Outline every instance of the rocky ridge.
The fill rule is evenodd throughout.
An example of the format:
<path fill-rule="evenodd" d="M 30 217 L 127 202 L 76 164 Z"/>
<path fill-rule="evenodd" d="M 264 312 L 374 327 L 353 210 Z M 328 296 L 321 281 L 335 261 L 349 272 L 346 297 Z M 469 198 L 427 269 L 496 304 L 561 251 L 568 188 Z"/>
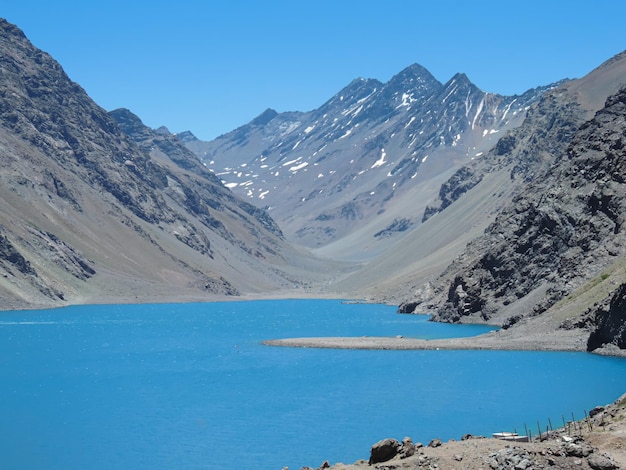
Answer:
<path fill-rule="evenodd" d="M 524 145 L 524 151 L 530 150 L 535 159 L 523 158 L 523 166 L 517 161 L 507 164 L 512 178 L 523 175 L 510 202 L 479 238 L 469 244 L 462 255 L 449 266 L 431 291 L 439 292 L 425 304 L 436 305 L 434 319 L 440 321 L 475 321 L 494 322 L 508 328 L 524 319 L 540 315 L 578 288 L 589 282 L 599 283 L 609 277 L 609 272 L 602 272 L 624 257 L 624 230 L 622 218 L 624 211 L 624 158 L 623 141 L 626 130 L 624 125 L 626 92 L 622 90 L 607 99 L 604 109 L 573 131 L 584 114 L 572 100 L 560 100 L 564 105 L 549 107 L 557 112 L 540 112 L 546 101 L 567 93 L 561 90 L 550 93 L 530 112 L 526 123 L 499 142 L 493 153 L 492 159 L 517 155 L 516 145 L 508 145 L 525 133 L 535 145 Z M 579 320 L 568 320 L 562 327 L 591 325 L 588 312 L 581 314 Z M 536 115 L 548 117 L 553 127 L 532 125 Z M 609 342 L 619 341 L 621 332 L 616 337 L 604 338 Z M 499 152 L 500 147 L 508 148 L 507 152 Z M 419 298 L 412 306 L 422 305 Z"/>
<path fill-rule="evenodd" d="M 0 251 L 0 292 L 6 307 L 28 305 L 62 305 L 68 302 L 116 298 L 134 301 L 170 292 L 199 299 L 207 295 L 238 295 L 242 290 L 275 289 L 296 286 L 304 279 L 322 276 L 322 269 L 312 258 L 289 247 L 276 224 L 266 212 L 236 197 L 176 139 L 146 129 L 136 117 L 124 112 L 113 113 L 121 124 L 91 100 L 80 86 L 70 80 L 55 60 L 32 45 L 17 27 L 0 19 L 0 201 Z M 128 138 L 122 127 L 136 140 Z"/>
<path fill-rule="evenodd" d="M 505 131 L 520 124 L 529 105 L 537 100 L 550 86 L 533 89 L 520 96 L 507 97 L 481 91 L 463 74 L 457 74 L 443 85 L 424 68 L 414 63 L 385 83 L 372 79 L 356 79 L 319 108 L 308 112 L 281 113 L 268 109 L 248 124 L 207 143 L 191 139 L 187 133 L 181 136 L 187 146 L 235 192 L 260 207 L 266 207 L 283 228 L 288 238 L 302 244 L 318 247 L 334 242 L 362 227 L 373 225 L 370 235 L 375 242 L 377 234 L 384 233 L 386 238 L 401 235 L 420 223 L 420 218 L 394 213 L 397 201 L 404 197 L 407 190 L 485 153 Z M 372 222 L 384 213 L 378 225 Z M 421 197 L 426 200 L 432 196 L 429 192 Z"/>
<path fill-rule="evenodd" d="M 128 110 L 124 109 L 119 109 L 110 112 L 124 133 L 130 137 L 139 147 L 156 161 L 173 164 L 189 172 L 183 175 L 187 178 L 185 183 L 191 187 L 183 187 L 184 199 L 182 204 L 187 206 L 194 214 L 201 214 L 206 207 L 233 210 L 233 214 L 243 220 L 250 219 L 252 229 L 252 223 L 261 223 L 269 231 L 279 238 L 284 238 L 281 230 L 272 218 L 264 211 L 237 197 L 229 191 L 225 191 L 221 181 L 199 161 L 195 155 L 190 151 L 177 139 L 170 134 L 157 132 L 144 125 L 138 117 Z M 221 235 L 234 243 L 239 243 L 232 233 L 222 229 Z M 262 246 L 270 239 L 264 240 L 260 236 L 254 244 Z M 208 218 L 207 223 L 213 226 L 219 226 L 221 222 Z M 263 247 L 271 253 L 276 248 L 269 246 Z M 210 217 L 207 212 L 204 217 Z M 234 208 L 239 210 L 235 214 Z M 228 202 L 231 207 L 226 207 Z"/>

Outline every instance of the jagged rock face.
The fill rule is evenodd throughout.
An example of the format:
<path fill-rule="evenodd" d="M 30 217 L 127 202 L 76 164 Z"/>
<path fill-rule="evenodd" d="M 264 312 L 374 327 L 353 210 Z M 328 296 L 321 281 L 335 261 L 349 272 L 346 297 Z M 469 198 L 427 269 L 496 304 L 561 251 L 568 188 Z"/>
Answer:
<path fill-rule="evenodd" d="M 356 79 L 318 109 L 308 112 L 279 113 L 268 109 L 249 124 L 209 142 L 187 141 L 187 145 L 235 192 L 250 199 L 255 205 L 267 207 L 289 237 L 309 246 L 320 246 L 340 238 L 362 226 L 389 209 L 398 195 L 411 189 L 416 181 L 440 174 L 486 152 L 504 131 L 521 123 L 528 105 L 540 97 L 546 88 L 532 90 L 521 96 L 507 97 L 486 93 L 474 86 L 464 74 L 458 74 L 445 84 L 440 83 L 423 67 L 414 64 L 384 83 L 370 79 Z M 420 215 L 409 215 L 411 226 L 420 223 Z"/>
<path fill-rule="evenodd" d="M 21 255 L 10 241 L 4 236 L 0 234 L 0 262 L 2 262 L 6 271 L 10 273 L 12 268 L 15 268 L 22 273 L 34 275 L 36 273 L 29 262 Z"/>
<path fill-rule="evenodd" d="M 485 235 L 469 245 L 463 259 L 449 269 L 458 271 L 449 287 L 445 303 L 435 317 L 440 320 L 457 321 L 464 316 L 479 316 L 488 321 L 494 312 L 542 287 L 546 287 L 545 295 L 529 314 L 541 313 L 573 288 L 597 274 L 599 270 L 618 257 L 624 255 L 626 244 L 623 215 L 626 211 L 626 154 L 623 143 L 626 138 L 626 90 L 621 92 L 607 100 L 606 106 L 576 132 L 565 154 L 558 157 L 549 170 L 526 187 L 487 229 Z"/>
<path fill-rule="evenodd" d="M 427 206 L 422 217 L 422 222 L 426 221 L 433 215 L 445 209 L 460 197 L 483 180 L 483 173 L 470 166 L 464 166 L 455 172 L 440 188 L 438 195 L 438 206 L 431 205 Z M 486 168 L 486 166 L 481 165 L 481 168 Z"/>
<path fill-rule="evenodd" d="M 227 206 L 232 210 L 238 212 L 238 217 L 244 221 L 248 219 L 251 231 L 256 231 L 254 225 L 260 223 L 268 230 L 279 238 L 283 237 L 281 230 L 270 216 L 264 211 L 234 196 L 230 191 L 226 191 L 219 179 L 200 162 L 196 156 L 183 145 L 179 139 L 166 132 L 157 132 L 144 125 L 139 118 L 129 111 L 124 109 L 111 111 L 111 116 L 116 120 L 124 132 L 147 153 L 152 155 L 156 160 L 162 155 L 179 167 L 192 172 L 203 179 L 190 178 L 184 175 L 168 176 L 176 181 L 177 188 L 181 187 L 184 198 L 179 198 L 181 190 L 167 192 L 174 198 L 178 198 L 183 206 L 196 216 L 202 215 L 208 225 L 214 228 L 220 228 L 220 234 L 235 243 L 239 243 L 231 232 L 225 229 L 222 223 L 210 216 L 208 208 L 222 210 Z M 259 237 L 258 244 L 262 245 L 267 241 Z M 271 251 L 276 248 L 268 246 L 267 250 Z M 165 187 L 169 184 L 165 181 Z"/>
<path fill-rule="evenodd" d="M 626 349 L 626 284 L 622 284 L 615 292 L 609 301 L 599 306 L 594 313 L 594 322 L 596 327 L 589 337 L 587 345 L 589 351 L 593 351 L 608 344 L 616 346 L 622 349 Z"/>
<path fill-rule="evenodd" d="M 47 154 L 54 161 L 64 166 L 72 166 L 94 186 L 101 188 L 143 220 L 150 222 L 173 217 L 163 200 L 153 192 L 145 190 L 159 174 L 159 170 L 143 152 L 138 152 L 126 142 L 119 128 L 106 112 L 94 104 L 80 87 L 69 80 L 58 63 L 48 55 L 34 48 L 16 27 L 3 22 L 0 31 L 2 46 L 2 89 L 0 93 L 0 119 L 4 127 Z M 70 196 L 69 190 L 65 190 L 66 195 Z"/>
<path fill-rule="evenodd" d="M 113 113 L 115 119 L 91 100 L 80 86 L 69 80 L 58 63 L 47 54 L 34 47 L 17 27 L 0 19 L 0 229 L 0 297 L 44 304 L 63 300 L 84 290 L 98 293 L 102 274 L 111 279 L 129 278 L 160 291 L 177 288 L 236 295 L 250 272 L 267 287 L 288 285 L 293 281 L 279 269 L 287 246 L 278 227 L 265 211 L 237 198 L 176 139 L 165 129 L 155 132 L 144 126 L 138 118 L 124 109 Z M 133 290 L 118 279 L 120 290 Z"/>
<path fill-rule="evenodd" d="M 576 101 L 576 97 L 561 88 L 556 89 L 546 92 L 536 104 L 530 108 L 522 125 L 507 132 L 484 158 L 473 161 L 457 170 L 440 188 L 437 201 L 426 208 L 422 220 L 425 221 L 433 215 L 442 211 L 482 181 L 486 173 L 506 168 L 510 173 L 512 187 L 533 181 L 538 175 L 543 174 L 559 155 L 564 153 L 576 130 L 585 120 L 586 112 Z"/>

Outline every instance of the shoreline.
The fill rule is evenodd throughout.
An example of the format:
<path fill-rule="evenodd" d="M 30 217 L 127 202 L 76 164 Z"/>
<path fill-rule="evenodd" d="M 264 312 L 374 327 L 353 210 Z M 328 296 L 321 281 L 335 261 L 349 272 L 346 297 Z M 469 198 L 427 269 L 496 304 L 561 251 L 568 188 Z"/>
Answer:
<path fill-rule="evenodd" d="M 471 337 L 436 339 L 421 339 L 398 336 L 394 337 L 367 336 L 359 337 L 312 337 L 269 339 L 260 342 L 265 346 L 276 347 L 372 350 L 469 350 L 561 352 L 587 352 L 587 339 L 590 332 L 581 328 L 564 330 L 552 324 L 535 325 L 534 322 L 523 326 L 519 325 L 507 330 L 501 329 Z M 176 293 L 178 294 L 160 293 L 149 298 L 143 295 L 120 295 L 113 297 L 109 295 L 93 295 L 75 296 L 69 300 L 55 304 L 35 304 L 22 300 L 18 302 L 5 302 L 0 314 L 4 312 L 48 310 L 80 305 L 124 305 L 173 303 L 177 304 L 192 303 L 238 302 L 267 300 L 310 299 L 324 299 L 341 301 L 347 303 L 379 303 L 386 305 L 391 304 L 362 299 L 354 299 L 347 295 L 325 294 L 311 290 L 301 290 L 285 289 L 266 292 L 246 292 L 235 296 L 219 294 Z M 608 345 L 591 353 L 619 357 L 626 357 L 626 350 Z"/>
<path fill-rule="evenodd" d="M 237 295 L 193 293 L 185 294 L 176 294 L 128 295 L 75 296 L 69 300 L 45 303 L 38 303 L 21 299 L 17 300 L 0 297 L 0 301 L 3 305 L 0 309 L 0 314 L 4 312 L 29 311 L 60 309 L 67 307 L 89 305 L 141 305 L 201 303 L 236 302 L 271 300 L 289 300 L 306 299 L 335 300 L 345 302 L 353 302 L 344 297 L 337 295 L 325 295 L 314 292 L 304 292 L 289 290 L 266 292 L 248 292 Z M 371 303 L 366 301 L 354 301 L 360 303 Z"/>
<path fill-rule="evenodd" d="M 460 338 L 434 339 L 430 340 L 399 337 L 314 337 L 274 339 L 266 340 L 261 343 L 267 346 L 278 347 L 336 349 L 371 350 L 507 350 L 540 351 L 585 352 L 579 347 L 567 344 L 561 345 L 553 343 L 548 343 L 530 341 L 511 344 L 505 344 L 501 341 L 494 342 L 483 341 L 481 336 L 476 337 Z"/>
<path fill-rule="evenodd" d="M 262 341 L 262 344 L 271 347 L 368 350 L 482 350 L 499 351 L 574 352 L 587 352 L 585 337 L 579 334 L 542 335 L 532 338 L 515 337 L 510 334 L 500 334 L 500 330 L 473 337 L 437 339 L 433 340 L 397 337 L 313 337 L 270 339 Z M 611 347 L 589 353 L 622 357 L 626 357 L 626 351 Z"/>
<path fill-rule="evenodd" d="M 626 395 L 622 395 L 610 404 L 596 406 L 589 414 L 585 410 L 585 417 L 554 429 L 549 429 L 536 435 L 527 432 L 528 441 L 512 441 L 489 436 L 474 436 L 466 434 L 459 440 L 451 439 L 446 442 L 434 438 L 427 444 L 415 443 L 407 436 L 400 442 L 393 438 L 387 438 L 373 444 L 370 450 L 370 461 L 362 459 L 352 464 L 336 463 L 331 465 L 327 462 L 317 469 L 326 468 L 332 470 L 359 470 L 373 467 L 382 469 L 431 470 L 435 468 L 462 468 L 466 470 L 481 470 L 487 468 L 502 470 L 509 469 L 554 468 L 570 469 L 574 468 L 615 470 L 626 467 L 626 450 L 623 444 L 626 431 Z M 392 448 L 391 452 L 382 458 L 373 459 L 375 448 Z M 377 452 L 375 457 L 381 457 L 381 452 Z M 308 470 L 314 470 L 310 467 L 302 468 Z"/>

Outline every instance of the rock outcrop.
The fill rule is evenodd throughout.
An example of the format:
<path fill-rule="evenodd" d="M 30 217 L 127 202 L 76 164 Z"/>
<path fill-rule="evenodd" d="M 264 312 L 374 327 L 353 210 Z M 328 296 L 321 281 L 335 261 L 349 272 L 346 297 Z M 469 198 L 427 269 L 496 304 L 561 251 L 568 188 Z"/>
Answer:
<path fill-rule="evenodd" d="M 622 284 L 613 294 L 612 297 L 597 307 L 593 313 L 593 323 L 596 327 L 590 334 L 587 345 L 589 351 L 594 351 L 600 348 L 610 345 L 622 349 L 626 349 L 626 284 Z"/>
<path fill-rule="evenodd" d="M 395 458 L 405 459 L 414 455 L 417 447 L 412 441 L 411 437 L 405 437 L 401 442 L 392 438 L 386 438 L 372 445 L 370 452 L 369 465 L 388 461 Z"/>
<path fill-rule="evenodd" d="M 384 462 L 390 460 L 395 457 L 398 453 L 401 445 L 399 441 L 395 439 L 391 438 L 387 438 L 380 441 L 372 445 L 370 452 L 369 464 L 371 465 L 377 463 Z"/>
<path fill-rule="evenodd" d="M 496 313 L 506 311 L 508 305 L 529 301 L 523 315 L 538 315 L 576 288 L 599 274 L 603 268 L 625 255 L 626 233 L 624 229 L 624 215 L 626 211 L 626 155 L 624 151 L 626 107 L 626 91 L 622 90 L 607 100 L 605 108 L 599 111 L 593 119 L 585 123 L 571 137 L 566 150 L 554 157 L 554 162 L 543 169 L 535 165 L 537 175 L 523 171 L 531 179 L 502 211 L 481 237 L 469 244 L 463 255 L 450 266 L 444 276 L 450 279 L 442 306 L 436 311 L 435 320 L 454 322 L 473 317 L 485 321 L 493 321 Z M 521 318 L 508 316 L 495 321 L 509 327 Z M 571 133 L 571 124 L 568 119 L 565 134 Z M 554 128 L 555 136 L 562 134 Z"/>

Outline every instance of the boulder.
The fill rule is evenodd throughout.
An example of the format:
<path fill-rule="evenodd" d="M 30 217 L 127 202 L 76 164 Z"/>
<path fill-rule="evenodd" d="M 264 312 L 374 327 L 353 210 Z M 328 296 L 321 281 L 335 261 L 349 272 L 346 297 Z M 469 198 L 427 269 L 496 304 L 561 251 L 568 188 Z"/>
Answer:
<path fill-rule="evenodd" d="M 441 439 L 432 439 L 428 445 L 428 447 L 438 447 L 442 445 L 442 443 Z"/>
<path fill-rule="evenodd" d="M 419 303 L 419 302 L 412 301 L 410 302 L 405 302 L 401 304 L 398 308 L 398 313 L 405 314 L 412 314 L 416 312 L 416 308 L 418 307 Z"/>
<path fill-rule="evenodd" d="M 597 470 L 615 470 L 620 467 L 616 464 L 608 457 L 606 455 L 593 453 L 587 458 L 587 462 L 592 469 Z"/>
<path fill-rule="evenodd" d="M 414 455 L 416 451 L 416 447 L 411 438 L 406 436 L 402 441 L 398 454 L 402 460 L 403 459 Z"/>
<path fill-rule="evenodd" d="M 597 406 L 595 407 L 589 411 L 589 416 L 592 417 L 593 417 L 603 412 L 606 409 L 602 406 Z"/>
<path fill-rule="evenodd" d="M 391 438 L 387 438 L 380 441 L 376 443 L 371 447 L 369 463 L 371 465 L 375 463 L 384 462 L 389 460 L 395 457 L 398 453 L 400 449 L 401 445 L 399 441 L 395 439 Z"/>

